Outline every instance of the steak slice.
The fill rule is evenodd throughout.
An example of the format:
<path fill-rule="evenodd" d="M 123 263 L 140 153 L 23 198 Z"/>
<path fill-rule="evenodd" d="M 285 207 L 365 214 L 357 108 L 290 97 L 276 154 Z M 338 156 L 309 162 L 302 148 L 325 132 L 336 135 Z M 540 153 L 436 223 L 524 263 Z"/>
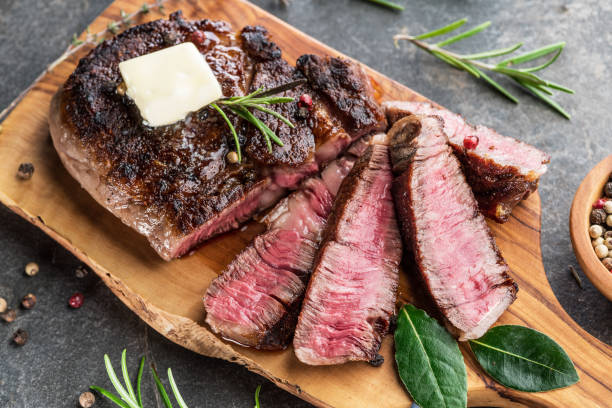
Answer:
<path fill-rule="evenodd" d="M 167 20 L 158 20 L 131 28 L 98 46 L 80 61 L 74 72 L 53 98 L 49 121 L 53 143 L 66 169 L 97 201 L 125 223 L 146 237 L 161 257 L 168 260 L 185 254 L 194 246 L 214 235 L 234 228 L 257 212 L 274 204 L 285 194 L 287 188 L 296 188 L 303 179 L 318 172 L 320 165 L 336 158 L 362 131 L 345 130 L 331 100 L 308 85 L 289 91 L 285 95 L 296 96 L 301 92 L 313 92 L 313 110 L 301 115 L 296 102 L 272 108 L 288 116 L 296 126 L 291 130 L 269 115 L 262 118 L 286 143 L 269 154 L 251 125 L 228 113 L 236 128 L 245 151 L 242 163 L 233 165 L 225 159 L 228 152 L 236 149 L 227 125 L 215 110 L 205 109 L 189 114 L 185 120 L 171 125 L 153 128 L 144 124 L 137 109 L 130 99 L 117 90 L 122 81 L 118 65 L 122 61 L 193 39 L 213 71 L 226 96 L 243 95 L 254 87 L 279 83 L 304 75 L 282 60 L 280 51 L 263 27 L 247 27 L 238 36 L 225 21 L 186 21 L 178 11 Z M 370 95 L 359 95 L 360 104 L 363 98 L 372 102 L 370 116 L 378 118 L 383 112 Z M 347 72 L 361 72 L 361 68 L 345 60 Z M 387 127 L 384 118 L 378 123 L 368 123 L 372 130 Z"/>
<path fill-rule="evenodd" d="M 443 119 L 445 132 L 456 156 L 460 160 L 466 178 L 471 187 L 484 214 L 500 223 L 506 222 L 515 206 L 537 188 L 539 179 L 546 171 L 550 156 L 534 147 L 510 137 L 503 136 L 488 127 L 470 125 L 459 115 L 423 102 L 408 102 L 392 101 L 383 103 L 389 120 L 392 123 L 410 114 L 437 115 Z M 479 141 L 475 149 L 465 149 L 463 141 L 466 136 L 477 136 Z"/>
<path fill-rule="evenodd" d="M 447 322 L 447 326 L 461 341 L 481 337 L 515 299 L 518 288 L 509 275 L 509 268 L 502 257 L 461 169 L 459 162 L 448 145 L 442 121 L 438 116 L 415 116 L 411 115 L 396 122 L 388 133 L 391 144 L 391 157 L 394 174 L 393 193 L 404 242 L 407 248 L 412 248 L 415 262 L 431 295 Z M 448 242 L 452 242 L 452 250 L 448 250 Z"/>
<path fill-rule="evenodd" d="M 389 148 L 384 145 L 372 145 L 355 165 L 343 182 L 327 225 L 296 328 L 293 344 L 297 358 L 306 364 L 315 365 L 341 364 L 350 361 L 371 361 L 376 357 L 382 340 L 389 330 L 390 319 L 394 314 L 401 256 L 401 240 L 396 221 L 391 193 L 392 176 L 389 160 Z"/>
<path fill-rule="evenodd" d="M 206 321 L 215 333 L 219 333 L 224 338 L 246 346 L 262 349 L 285 349 L 293 334 L 299 309 L 325 224 L 340 184 L 354 163 L 354 158 L 343 157 L 329 164 L 320 175 L 305 181 L 301 187 L 276 205 L 263 220 L 268 229 L 252 241 L 210 285 L 203 299 L 206 312 Z M 359 141 L 350 150 L 358 154 L 362 151 Z"/>

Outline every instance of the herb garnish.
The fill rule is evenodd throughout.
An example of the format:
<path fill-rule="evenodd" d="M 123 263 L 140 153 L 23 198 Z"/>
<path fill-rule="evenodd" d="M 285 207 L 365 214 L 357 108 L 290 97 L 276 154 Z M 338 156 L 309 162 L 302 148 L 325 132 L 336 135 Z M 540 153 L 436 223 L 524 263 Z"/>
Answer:
<path fill-rule="evenodd" d="M 463 357 L 455 340 L 436 320 L 430 317 L 423 311 L 411 305 L 406 305 L 399 311 L 398 324 L 395 333 L 395 354 L 399 375 L 404 385 L 420 408 L 465 408 L 467 403 L 467 375 Z"/>
<path fill-rule="evenodd" d="M 271 129 L 263 122 L 256 117 L 249 109 L 254 109 L 273 116 L 280 120 L 291 128 L 295 127 L 289 120 L 277 112 L 266 107 L 268 105 L 293 102 L 295 98 L 274 96 L 278 94 L 304 84 L 307 81 L 303 79 L 294 81 L 266 90 L 261 87 L 255 91 L 247 95 L 224 98 L 208 105 L 217 111 L 225 121 L 230 129 L 234 140 L 238 157 L 238 164 L 242 159 L 241 149 L 239 139 L 235 128 L 221 106 L 225 107 L 238 116 L 255 126 L 263 135 L 267 145 L 268 151 L 272 152 L 272 142 L 282 147 L 283 143 Z"/>
<path fill-rule="evenodd" d="M 513 57 L 505 59 L 495 64 L 484 63 L 481 60 L 510 54 L 519 49 L 524 43 L 519 43 L 505 48 L 470 54 L 459 54 L 448 50 L 443 47 L 472 36 L 486 29 L 492 23 L 486 22 L 464 32 L 433 44 L 427 43 L 422 40 L 450 33 L 466 23 L 468 19 L 464 18 L 441 28 L 416 36 L 400 34 L 393 37 L 397 47 L 398 40 L 407 40 L 452 66 L 469 73 L 477 78 L 481 78 L 514 103 L 518 103 L 518 99 L 493 79 L 483 72 L 485 70 L 502 74 L 512 79 L 519 85 L 550 106 L 566 118 L 570 120 L 570 115 L 557 103 L 547 96 L 553 95 L 551 90 L 558 90 L 566 93 L 573 94 L 573 90 L 550 81 L 544 80 L 533 73 L 544 69 L 556 61 L 565 46 L 565 42 L 559 42 Z M 540 65 L 527 68 L 510 68 L 513 66 L 525 63 L 548 55 L 552 55 L 548 61 Z"/>
<path fill-rule="evenodd" d="M 395 10 L 401 11 L 405 10 L 403 6 L 393 2 L 386 0 L 366 0 L 366 1 L 379 5 Z"/>
<path fill-rule="evenodd" d="M 480 364 L 487 373 L 498 382 L 504 386 L 522 391 L 531 392 L 547 391 L 572 385 L 578 381 L 579 377 L 571 360 L 563 349 L 553 340 L 544 334 L 530 328 L 514 325 L 495 326 L 479 339 L 469 341 L 470 346 Z"/>

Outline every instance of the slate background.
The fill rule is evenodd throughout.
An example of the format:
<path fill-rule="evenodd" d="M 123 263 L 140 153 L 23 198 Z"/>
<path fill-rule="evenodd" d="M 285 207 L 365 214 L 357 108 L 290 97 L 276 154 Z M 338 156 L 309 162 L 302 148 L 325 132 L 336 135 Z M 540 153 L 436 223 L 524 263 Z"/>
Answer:
<path fill-rule="evenodd" d="M 579 269 L 571 247 L 568 230 L 568 216 L 573 194 L 588 170 L 610 153 L 612 120 L 609 110 L 612 104 L 610 56 L 612 3 L 590 0 L 533 2 L 525 0 L 509 2 L 465 0 L 396 0 L 406 6 L 404 13 L 396 13 L 356 0 L 292 0 L 288 7 L 275 0 L 258 0 L 254 2 L 316 38 L 407 85 L 477 123 L 481 123 L 535 145 L 552 154 L 552 163 L 539 188 L 543 203 L 542 248 L 546 272 L 555 293 L 569 314 L 590 333 L 607 343 L 612 344 L 612 304 L 599 294 Z M 38 295 L 38 305 L 32 311 L 22 311 L 14 324 L 0 323 L 0 407 L 74 407 L 79 396 L 91 383 L 110 388 L 101 356 L 109 352 L 117 366 L 121 350 L 126 347 L 135 371 L 138 356 L 145 354 L 163 370 L 170 365 L 187 401 L 198 407 L 252 407 L 255 387 L 263 383 L 261 398 L 263 407 L 305 407 L 309 405 L 279 389 L 258 376 L 229 363 L 197 355 L 169 342 L 145 325 L 92 274 L 84 279 L 75 279 L 74 270 L 80 263 L 52 240 L 5 208 L 0 206 L 0 294 L 14 307 L 28 291 Z M 423 32 L 467 15 L 473 24 L 491 19 L 493 25 L 485 33 L 457 45 L 458 50 L 492 49 L 524 40 L 527 49 L 566 39 L 568 47 L 558 61 L 544 72 L 546 77 L 576 89 L 575 96 L 560 95 L 555 98 L 574 116 L 568 121 L 502 79 L 522 101 L 517 107 L 481 83 L 407 44 L 396 50 L 390 38 L 405 28 L 412 33 Z M 109 4 L 111 0 L 0 0 L 0 110 L 9 104 L 64 49 L 74 32 L 80 32 Z M 11 335 L 19 326 L 29 331 L 31 340 L 21 349 L 10 344 Z M 87 300 L 81 310 L 70 310 L 65 302 L 74 291 L 84 291 Z M 147 376 L 144 391 L 147 406 L 161 406 Z M 29 260 L 39 262 L 41 273 L 31 279 L 23 274 L 23 267 Z M 583 278 L 585 288 L 581 291 L 567 269 L 574 264 Z M 111 407 L 110 403 L 99 399 L 95 407 Z"/>

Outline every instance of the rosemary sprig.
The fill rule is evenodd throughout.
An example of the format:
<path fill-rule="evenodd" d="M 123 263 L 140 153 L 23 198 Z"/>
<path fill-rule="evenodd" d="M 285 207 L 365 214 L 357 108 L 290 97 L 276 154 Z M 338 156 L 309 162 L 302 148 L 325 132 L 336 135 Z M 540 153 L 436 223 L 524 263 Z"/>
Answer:
<path fill-rule="evenodd" d="M 543 79 L 534 73 L 543 70 L 556 61 L 565 46 L 565 42 L 554 43 L 517 56 L 505 59 L 497 63 L 486 63 L 481 60 L 508 55 L 519 49 L 524 43 L 518 43 L 505 48 L 470 54 L 461 54 L 447 50 L 444 47 L 470 37 L 484 30 L 490 26 L 490 22 L 486 22 L 466 31 L 433 44 L 425 42 L 423 40 L 452 32 L 465 24 L 468 20 L 464 18 L 441 28 L 416 36 L 400 34 L 393 37 L 397 47 L 399 40 L 407 40 L 457 69 L 463 70 L 478 78 L 482 79 L 514 103 L 518 103 L 518 99 L 509 91 L 484 72 L 488 71 L 505 75 L 513 80 L 521 87 L 534 95 L 569 120 L 571 116 L 557 103 L 548 96 L 553 95 L 552 89 L 573 95 L 574 91 L 568 88 Z M 514 68 L 512 67 L 547 56 L 552 56 L 544 63 L 537 66 L 525 68 Z"/>
<path fill-rule="evenodd" d="M 403 6 L 388 0 L 366 0 L 366 1 L 385 7 L 395 10 L 401 11 L 405 10 Z"/>
<path fill-rule="evenodd" d="M 277 112 L 265 107 L 268 105 L 293 102 L 295 98 L 274 96 L 303 84 L 306 80 L 298 80 L 269 89 L 260 88 L 248 95 L 224 98 L 208 105 L 218 112 L 227 124 L 233 137 L 239 164 L 242 160 L 242 154 L 239 139 L 235 128 L 223 108 L 227 109 L 238 116 L 255 126 L 262 134 L 266 143 L 268 150 L 272 152 L 272 142 L 282 147 L 283 143 L 273 131 L 263 122 L 256 117 L 250 110 L 257 110 L 270 115 L 280 120 L 291 128 L 295 127 L 290 120 L 286 118 Z"/>

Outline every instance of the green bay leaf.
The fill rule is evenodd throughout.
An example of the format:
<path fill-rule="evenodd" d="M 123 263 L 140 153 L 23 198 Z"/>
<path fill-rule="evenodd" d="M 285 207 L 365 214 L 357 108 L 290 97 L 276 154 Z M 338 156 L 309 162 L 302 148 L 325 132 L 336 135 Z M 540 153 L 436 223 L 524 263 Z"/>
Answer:
<path fill-rule="evenodd" d="M 522 391 L 533 392 L 546 391 L 569 386 L 577 382 L 579 378 L 572 361 L 563 349 L 556 342 L 546 335 L 535 330 L 526 327 L 513 325 L 505 325 L 492 328 L 480 339 L 470 341 L 470 346 L 481 366 L 491 377 L 504 386 Z"/>
<path fill-rule="evenodd" d="M 423 311 L 411 305 L 406 305 L 399 312 L 397 328 L 395 332 L 395 357 L 398 368 L 399 375 L 404 385 L 415 401 L 422 408 L 465 408 L 467 404 L 467 375 L 463 357 L 455 340 L 436 320 L 430 317 Z"/>

